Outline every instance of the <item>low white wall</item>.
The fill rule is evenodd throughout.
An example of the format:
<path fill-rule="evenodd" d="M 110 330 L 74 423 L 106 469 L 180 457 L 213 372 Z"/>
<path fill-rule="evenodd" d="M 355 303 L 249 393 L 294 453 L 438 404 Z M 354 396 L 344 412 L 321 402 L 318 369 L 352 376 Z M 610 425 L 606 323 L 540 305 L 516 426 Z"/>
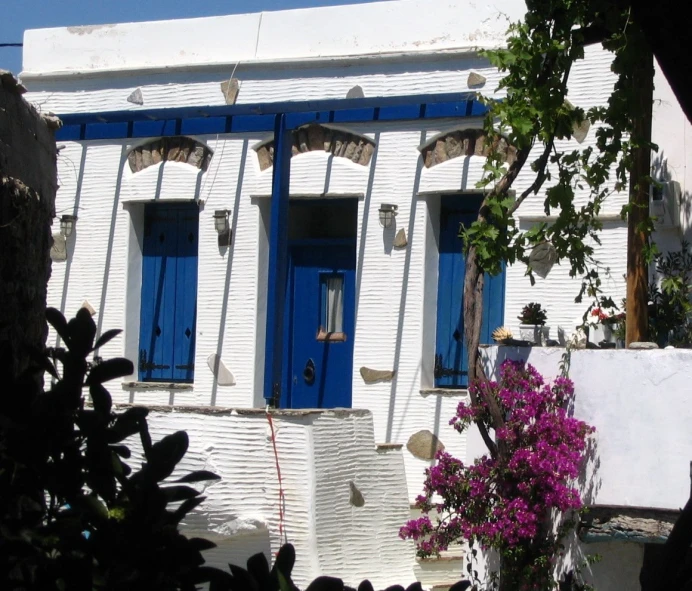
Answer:
<path fill-rule="evenodd" d="M 337 576 L 355 587 L 366 577 L 379 589 L 396 583 L 406 585 L 413 581 L 414 545 L 398 538 L 398 530 L 409 517 L 409 505 L 401 450 L 376 450 L 371 413 L 367 411 L 279 411 L 272 414 L 285 500 L 284 529 L 286 537 L 297 549 L 294 582 L 302 588 L 319 575 Z M 189 532 L 207 537 L 219 545 L 206 556 L 211 565 L 226 569 L 229 562 L 243 566 L 248 556 L 264 551 L 270 561 L 283 542 L 279 529 L 279 485 L 269 423 L 264 412 L 230 409 L 204 412 L 188 410 L 155 410 L 148 416 L 153 441 L 177 430 L 187 430 L 190 441 L 189 451 L 179 466 L 178 472 L 205 469 L 220 474 L 221 480 L 204 484 L 205 502 L 182 524 Z M 351 481 L 363 495 L 365 503 L 361 508 L 349 503 Z"/>
<path fill-rule="evenodd" d="M 569 376 L 575 384 L 574 416 L 595 427 L 596 456 L 590 465 L 585 484 L 586 501 L 590 504 L 635 506 L 674 509 L 681 507 L 689 496 L 690 486 L 689 466 L 692 458 L 692 350 L 675 349 L 671 350 L 574 350 L 569 355 Z M 556 348 L 527 348 L 491 347 L 485 351 L 489 372 L 505 359 L 525 359 L 549 380 L 560 374 L 559 366 L 567 350 Z"/>

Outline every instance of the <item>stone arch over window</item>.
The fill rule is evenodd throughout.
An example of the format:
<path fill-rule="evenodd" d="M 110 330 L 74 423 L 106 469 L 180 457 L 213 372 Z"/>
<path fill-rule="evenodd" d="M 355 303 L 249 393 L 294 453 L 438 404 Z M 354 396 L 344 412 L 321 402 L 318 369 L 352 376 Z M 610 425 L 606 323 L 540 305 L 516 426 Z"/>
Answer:
<path fill-rule="evenodd" d="M 213 154 L 207 146 L 191 138 L 183 136 L 159 138 L 132 148 L 128 155 L 128 162 L 133 173 L 139 172 L 150 166 L 163 162 L 182 162 L 195 167 L 203 171 L 207 170 Z"/>
<path fill-rule="evenodd" d="M 446 132 L 434 137 L 419 148 L 426 168 L 430 168 L 447 161 L 462 156 L 482 156 L 487 157 L 492 147 L 496 147 L 505 162 L 510 164 L 516 160 L 516 148 L 508 143 L 503 137 L 496 141 L 496 146 L 491 145 L 484 130 L 480 129 L 465 129 Z"/>
<path fill-rule="evenodd" d="M 317 124 L 310 124 L 297 129 L 292 132 L 292 156 L 313 151 L 324 151 L 338 157 L 342 157 L 362 166 L 367 166 L 370 162 L 376 145 L 370 138 L 346 131 L 324 126 Z M 258 157 L 261 170 L 265 170 L 273 166 L 274 150 L 274 141 L 270 140 L 255 147 Z"/>

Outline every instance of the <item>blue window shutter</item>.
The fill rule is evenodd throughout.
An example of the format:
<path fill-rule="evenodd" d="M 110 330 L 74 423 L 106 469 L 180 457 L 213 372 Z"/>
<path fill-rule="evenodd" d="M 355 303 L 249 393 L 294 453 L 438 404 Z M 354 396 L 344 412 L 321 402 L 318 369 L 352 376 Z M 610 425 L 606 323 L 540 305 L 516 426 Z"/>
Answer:
<path fill-rule="evenodd" d="M 435 364 L 435 387 L 460 388 L 468 386 L 468 354 L 464 337 L 463 306 L 463 288 L 465 277 L 465 256 L 462 251 L 464 242 L 458 237 L 460 224 L 469 225 L 477 218 L 476 200 L 465 196 L 461 199 L 451 198 L 447 204 L 443 201 L 441 212 L 439 244 L 439 262 Z M 492 331 L 503 323 L 504 307 L 505 275 L 503 266 L 502 273 L 495 277 L 485 276 L 483 323 L 481 331 L 481 343 L 491 343 Z"/>
<path fill-rule="evenodd" d="M 198 251 L 198 211 L 196 207 L 193 211 L 181 209 L 178 213 L 178 223 L 176 273 L 175 332 L 174 339 L 174 368 L 173 377 L 174 381 L 192 381 L 194 373 L 195 337 L 196 325 L 197 273 Z"/>
<path fill-rule="evenodd" d="M 142 284 L 141 301 L 139 375 L 141 381 L 193 381 L 194 341 L 196 309 L 198 208 L 195 204 L 175 205 L 147 204 L 145 211 L 145 228 L 143 246 Z"/>

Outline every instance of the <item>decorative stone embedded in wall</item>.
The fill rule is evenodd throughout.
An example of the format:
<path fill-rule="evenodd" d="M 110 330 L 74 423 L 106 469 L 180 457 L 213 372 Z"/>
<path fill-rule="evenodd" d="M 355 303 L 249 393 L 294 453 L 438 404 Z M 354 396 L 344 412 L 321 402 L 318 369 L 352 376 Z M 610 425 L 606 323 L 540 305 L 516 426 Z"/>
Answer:
<path fill-rule="evenodd" d="M 220 87 L 226 103 L 228 105 L 235 105 L 239 91 L 240 85 L 239 79 L 235 78 L 230 79 L 221 83 Z"/>
<path fill-rule="evenodd" d="M 484 86 L 487 80 L 486 78 L 480 74 L 475 72 L 471 72 L 468 77 L 467 84 L 469 88 L 478 88 Z"/>
<path fill-rule="evenodd" d="M 88 300 L 84 300 L 81 307 L 82 308 L 87 310 L 91 316 L 95 316 L 96 312 L 95 310 Z"/>
<path fill-rule="evenodd" d="M 363 166 L 367 166 L 371 160 L 375 147 L 374 142 L 369 138 L 344 131 L 326 127 L 318 124 L 310 124 L 293 131 L 293 137 L 292 156 L 318 150 L 327 152 L 339 157 L 345 158 Z M 274 148 L 274 142 L 272 140 L 255 147 L 261 170 L 265 170 L 273 166 Z"/>
<path fill-rule="evenodd" d="M 494 146 L 490 144 L 484 131 L 480 129 L 465 129 L 452 131 L 434 138 L 420 148 L 425 167 L 430 168 L 447 161 L 462 156 L 482 156 L 487 157 L 493 146 L 500 154 L 503 161 L 512 164 L 516 158 L 516 148 L 510 145 L 505 138 L 500 138 Z"/>
<path fill-rule="evenodd" d="M 589 132 L 591 123 L 586 117 L 581 124 L 574 124 L 572 134 L 574 138 L 579 144 L 583 143 Z M 573 110 L 576 108 L 569 100 L 565 99 L 564 104 L 568 109 Z"/>
<path fill-rule="evenodd" d="M 53 239 L 53 243 L 50 250 L 50 256 L 51 260 L 57 262 L 66 261 L 67 259 L 66 239 L 62 234 L 58 233 L 52 235 Z"/>
<path fill-rule="evenodd" d="M 186 163 L 199 169 L 206 171 L 213 155 L 212 151 L 205 145 L 191 138 L 182 136 L 160 138 L 145 144 L 134 147 L 128 154 L 128 162 L 133 173 L 139 172 L 147 167 L 166 161 Z"/>
<path fill-rule="evenodd" d="M 406 247 L 408 243 L 406 235 L 404 228 L 400 228 L 395 237 L 393 242 L 393 246 L 397 248 L 402 248 Z"/>
<path fill-rule="evenodd" d="M 364 98 L 364 93 L 362 88 L 360 85 L 356 85 L 349 90 L 346 96 L 347 99 L 360 98 Z"/>
<path fill-rule="evenodd" d="M 142 92 L 140 88 L 137 88 L 128 96 L 126 100 L 131 103 L 139 105 L 143 105 L 144 103 Z"/>
<path fill-rule="evenodd" d="M 443 451 L 445 447 L 436 435 L 428 430 L 421 430 L 410 437 L 406 446 L 410 453 L 417 458 L 424 460 L 433 460 L 438 451 Z"/>
<path fill-rule="evenodd" d="M 210 354 L 207 360 L 209 368 L 214 375 L 219 386 L 234 386 L 236 382 L 234 377 L 217 354 Z"/>
<path fill-rule="evenodd" d="M 586 138 L 590 129 L 591 122 L 586 118 L 580 125 L 575 125 L 573 129 L 573 136 L 577 142 L 581 144 Z"/>
<path fill-rule="evenodd" d="M 349 481 L 350 495 L 349 501 L 352 506 L 360 508 L 364 506 L 365 502 L 364 498 L 362 494 L 356 486 L 353 481 Z"/>
<path fill-rule="evenodd" d="M 372 384 L 380 382 L 387 382 L 392 381 L 397 372 L 393 370 L 390 371 L 386 370 L 376 370 L 365 367 L 360 367 L 360 373 L 363 379 L 366 384 Z"/>

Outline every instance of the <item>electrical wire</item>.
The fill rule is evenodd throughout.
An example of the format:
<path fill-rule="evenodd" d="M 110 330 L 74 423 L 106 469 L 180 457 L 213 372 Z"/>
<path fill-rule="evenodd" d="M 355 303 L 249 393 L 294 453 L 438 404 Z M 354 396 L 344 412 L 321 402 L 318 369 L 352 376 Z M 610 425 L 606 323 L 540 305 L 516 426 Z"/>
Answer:
<path fill-rule="evenodd" d="M 279 535 L 285 545 L 288 541 L 287 534 L 285 528 L 284 518 L 285 502 L 285 496 L 282 481 L 281 471 L 279 461 L 276 443 L 276 438 L 275 431 L 269 407 L 267 405 L 266 414 L 271 432 L 271 439 L 275 458 L 275 462 L 279 486 Z"/>

